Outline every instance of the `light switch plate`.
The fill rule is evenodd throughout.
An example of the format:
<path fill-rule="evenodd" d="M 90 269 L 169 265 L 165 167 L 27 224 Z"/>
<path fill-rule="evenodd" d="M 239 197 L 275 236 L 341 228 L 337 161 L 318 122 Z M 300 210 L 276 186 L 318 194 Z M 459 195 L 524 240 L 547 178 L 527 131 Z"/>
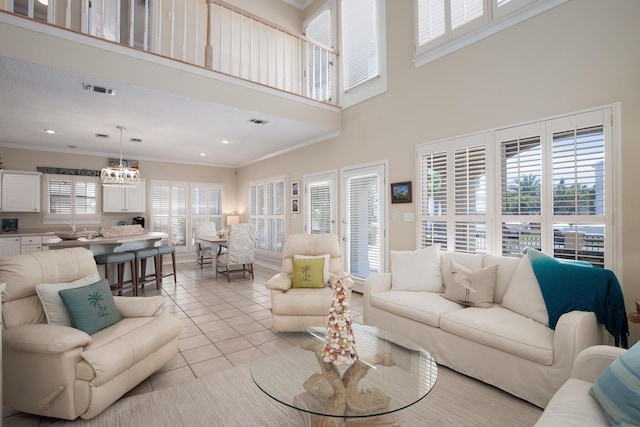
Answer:
<path fill-rule="evenodd" d="M 414 220 L 414 213 L 412 212 L 405 212 L 403 218 L 405 222 L 413 222 Z"/>

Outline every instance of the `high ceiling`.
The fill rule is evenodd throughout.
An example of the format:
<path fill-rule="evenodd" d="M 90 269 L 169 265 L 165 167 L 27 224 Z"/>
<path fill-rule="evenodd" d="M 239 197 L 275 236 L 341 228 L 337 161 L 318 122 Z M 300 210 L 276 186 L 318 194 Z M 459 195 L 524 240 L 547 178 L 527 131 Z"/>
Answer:
<path fill-rule="evenodd" d="M 120 148 L 120 138 L 117 126 L 124 126 L 123 151 L 125 159 L 153 160 L 234 168 L 329 137 L 333 133 L 324 128 L 299 121 L 197 99 L 73 72 L 68 70 L 0 56 L 0 147 L 9 147 L 118 157 Z M 115 90 L 115 96 L 83 90 L 86 83 Z M 252 119 L 264 120 L 267 124 L 253 124 Z M 45 129 L 55 130 L 56 134 L 46 134 Z M 221 140 L 230 140 L 230 144 L 223 144 Z M 131 137 L 142 142 L 131 142 Z"/>

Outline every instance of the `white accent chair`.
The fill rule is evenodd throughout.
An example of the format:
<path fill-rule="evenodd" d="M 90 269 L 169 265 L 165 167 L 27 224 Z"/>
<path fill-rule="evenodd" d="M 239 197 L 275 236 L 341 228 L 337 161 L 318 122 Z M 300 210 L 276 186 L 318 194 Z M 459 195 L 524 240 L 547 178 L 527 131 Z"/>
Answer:
<path fill-rule="evenodd" d="M 212 222 L 196 222 L 193 227 L 193 237 L 196 249 L 197 249 L 197 256 L 196 260 L 202 270 L 205 264 L 212 264 L 215 253 L 213 245 L 199 242 L 195 239 L 199 237 L 212 236 L 217 236 L 216 224 Z"/>
<path fill-rule="evenodd" d="M 216 273 L 222 274 L 227 276 L 228 281 L 230 281 L 230 273 L 235 272 L 248 272 L 253 280 L 254 277 L 253 264 L 255 260 L 256 244 L 256 233 L 253 225 L 246 223 L 241 224 L 231 224 L 229 228 L 227 244 L 220 245 L 218 250 L 216 262 Z"/>
<path fill-rule="evenodd" d="M 347 298 L 350 298 L 354 282 L 343 272 L 342 251 L 340 238 L 335 234 L 290 234 L 285 240 L 283 252 L 282 272 L 278 273 L 269 280 L 266 285 L 271 293 L 271 307 L 273 322 L 273 330 L 277 332 L 292 331 L 301 331 L 310 326 L 327 326 L 328 317 L 333 298 L 333 292 L 332 285 L 341 277 Z M 293 260 L 294 255 L 318 256 L 329 253 L 329 283 L 323 288 L 292 288 Z"/>

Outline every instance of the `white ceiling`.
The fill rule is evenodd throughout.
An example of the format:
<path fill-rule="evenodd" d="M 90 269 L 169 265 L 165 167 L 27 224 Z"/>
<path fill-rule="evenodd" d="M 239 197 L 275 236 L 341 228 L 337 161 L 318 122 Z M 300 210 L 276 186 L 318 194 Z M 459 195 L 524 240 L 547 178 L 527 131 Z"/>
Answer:
<path fill-rule="evenodd" d="M 0 147 L 8 147 L 118 157 L 120 148 L 120 137 L 116 126 L 124 126 L 123 156 L 127 159 L 163 161 L 234 168 L 331 137 L 335 133 L 325 128 L 281 117 L 270 116 L 206 101 L 77 73 L 71 71 L 0 56 Z M 111 96 L 83 90 L 84 83 L 115 89 L 117 95 Z M 258 125 L 247 122 L 254 118 L 268 121 L 267 125 Z M 58 132 L 52 135 L 45 133 L 43 129 L 52 129 Z M 95 134 L 108 134 L 110 139 L 98 138 Z M 130 138 L 140 138 L 142 143 L 130 142 Z M 231 140 L 230 144 L 221 144 L 222 139 Z M 304 4 L 306 0 L 294 0 Z"/>

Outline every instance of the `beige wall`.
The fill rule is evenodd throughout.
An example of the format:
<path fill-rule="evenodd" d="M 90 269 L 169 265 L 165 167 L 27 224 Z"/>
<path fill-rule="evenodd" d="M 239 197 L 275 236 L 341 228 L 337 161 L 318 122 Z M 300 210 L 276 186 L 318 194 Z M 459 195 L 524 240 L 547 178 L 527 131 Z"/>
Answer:
<path fill-rule="evenodd" d="M 413 66 L 413 1 L 387 1 L 388 65 L 389 69 L 388 90 L 385 94 L 343 111 L 343 131 L 338 138 L 239 169 L 238 174 L 238 204 L 241 211 L 246 206 L 248 182 L 253 179 L 288 172 L 290 180 L 302 180 L 302 175 L 356 164 L 389 159 L 389 182 L 415 180 L 415 145 L 505 125 L 514 124 L 617 102 L 621 102 L 622 188 L 622 211 L 617 213 L 615 221 L 622 222 L 622 271 L 617 272 L 625 293 L 627 311 L 634 311 L 634 300 L 640 296 L 640 166 L 640 146 L 638 140 L 640 133 L 640 24 L 640 2 L 633 0 L 606 2 L 599 0 L 581 0 L 568 2 L 546 13 L 420 68 Z M 415 223 L 389 221 L 389 249 L 415 249 Z M 418 209 L 415 203 L 409 205 L 390 205 L 389 215 Z M 289 221 L 289 232 L 303 232 L 303 219 L 298 215 Z M 640 339 L 640 325 L 632 324 L 632 343 Z"/>
<path fill-rule="evenodd" d="M 182 182 L 219 183 L 224 184 L 223 201 L 223 213 L 232 213 L 236 208 L 236 181 L 234 169 L 210 167 L 180 164 L 171 164 L 153 161 L 139 160 L 139 166 L 142 178 L 148 180 L 165 180 Z M 2 160 L 2 168 L 6 170 L 36 171 L 37 166 L 99 170 L 107 165 L 107 158 L 103 157 L 83 155 L 74 155 L 61 153 L 5 148 L 0 148 L 0 156 Z M 61 227 L 41 224 L 42 213 L 22 213 L 0 212 L 0 218 L 20 218 L 20 229 L 58 229 Z M 120 220 L 125 220 L 128 224 L 133 216 L 141 215 L 148 218 L 148 213 L 136 214 L 102 214 L 102 225 L 109 225 Z M 147 212 L 149 203 L 147 198 Z"/>

